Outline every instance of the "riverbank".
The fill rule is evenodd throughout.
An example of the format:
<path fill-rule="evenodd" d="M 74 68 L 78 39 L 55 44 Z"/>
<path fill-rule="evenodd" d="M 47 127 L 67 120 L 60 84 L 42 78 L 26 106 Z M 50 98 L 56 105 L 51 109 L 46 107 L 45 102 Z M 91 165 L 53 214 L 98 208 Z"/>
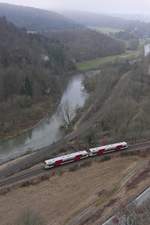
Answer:
<path fill-rule="evenodd" d="M 9 118 L 9 123 L 3 119 L 1 123 L 0 121 L 0 125 L 5 123 L 4 130 L 3 132 L 1 128 L 0 137 L 1 141 L 4 140 L 10 139 L 17 136 L 21 135 L 23 133 L 27 132 L 37 126 L 39 122 L 54 112 L 59 101 L 59 97 L 54 99 L 50 98 L 52 97 L 48 97 L 47 96 L 48 100 L 44 99 L 40 102 L 32 105 L 31 107 L 22 109 L 20 110 L 19 114 L 16 114 L 13 116 L 12 110 L 8 110 L 6 111 L 8 112 L 3 114 L 8 114 Z M 97 70 L 100 66 L 105 66 L 110 63 L 120 62 L 127 59 L 130 60 L 137 58 L 140 54 L 138 49 L 138 51 L 129 51 L 123 54 L 105 57 L 100 58 L 87 61 L 80 63 L 77 64 L 77 69 L 80 74 L 80 72 L 87 73 L 92 73 L 93 70 Z M 68 75 L 71 77 L 75 75 L 72 73 Z M 67 80 L 65 79 L 62 84 L 67 83 Z M 17 118 L 17 122 L 15 119 L 12 118 Z"/>
<path fill-rule="evenodd" d="M 84 74 L 78 74 L 72 77 L 71 78 L 68 83 L 66 88 L 61 97 L 54 112 L 49 115 L 46 114 L 46 118 L 45 118 L 33 128 L 23 133 L 19 136 L 9 139 L 0 142 L 0 163 L 1 163 L 25 154 L 34 152 L 44 148 L 56 142 L 66 135 L 64 133 L 60 128 L 64 123 L 64 118 L 69 109 L 69 114 L 75 116 L 77 108 L 82 108 L 85 102 L 87 95 L 83 88 L 83 84 Z M 67 107 L 67 112 L 63 110 Z"/>
<path fill-rule="evenodd" d="M 48 117 L 50 117 L 55 111 L 60 101 L 62 95 L 69 82 L 69 81 L 74 75 L 74 73 L 68 73 L 65 77 L 64 75 L 60 78 L 60 87 L 58 92 L 56 93 L 45 96 L 34 101 L 31 101 L 31 99 L 23 99 L 27 105 L 26 107 L 25 107 L 21 105 L 25 104 L 20 101 L 18 96 L 18 103 L 15 99 L 11 101 L 14 101 L 14 106 L 10 109 L 5 109 L 5 105 L 4 104 L 3 114 L 0 118 L 0 142 L 8 140 L 14 138 L 23 134 L 24 133 L 28 132 L 36 127 L 40 123 Z M 6 104 L 9 105 L 9 102 Z"/>
<path fill-rule="evenodd" d="M 18 123 L 14 130 L 4 132 L 0 132 L 0 141 L 6 141 L 10 139 L 14 138 L 21 135 L 22 134 L 28 132 L 34 128 L 40 123 L 44 120 L 49 116 L 53 114 L 54 110 L 55 111 L 59 101 L 58 100 L 54 103 L 50 104 L 51 100 L 51 98 L 47 98 L 41 102 L 34 105 L 30 108 L 30 113 L 31 111 L 30 118 L 29 120 L 29 115 L 28 116 L 29 121 L 24 122 L 23 120 L 22 123 L 18 121 Z"/>

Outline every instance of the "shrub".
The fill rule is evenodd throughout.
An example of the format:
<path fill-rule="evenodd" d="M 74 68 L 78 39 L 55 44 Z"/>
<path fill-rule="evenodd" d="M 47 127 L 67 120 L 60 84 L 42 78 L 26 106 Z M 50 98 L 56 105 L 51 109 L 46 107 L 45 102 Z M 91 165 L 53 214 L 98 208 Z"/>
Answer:
<path fill-rule="evenodd" d="M 31 185 L 31 181 L 27 181 L 29 180 L 25 181 L 22 183 L 21 182 L 21 187 L 26 187 L 30 185 Z"/>
<path fill-rule="evenodd" d="M 88 167 L 92 165 L 92 161 L 91 160 L 89 161 L 85 161 L 80 164 L 80 167 Z"/>
<path fill-rule="evenodd" d="M 17 96 L 17 100 L 16 98 L 17 104 L 18 104 L 20 108 L 30 108 L 32 105 L 32 100 L 30 96 Z"/>
<path fill-rule="evenodd" d="M 62 176 L 64 172 L 65 171 L 60 170 L 58 172 L 57 170 L 57 175 L 60 176 Z"/>
<path fill-rule="evenodd" d="M 79 169 L 79 165 L 77 164 L 74 165 L 69 168 L 70 173 L 71 172 L 73 172 Z"/>
<path fill-rule="evenodd" d="M 111 156 L 110 155 L 106 155 L 100 160 L 102 161 L 106 161 L 111 160 Z"/>
<path fill-rule="evenodd" d="M 97 144 L 95 132 L 91 130 L 92 131 L 89 131 L 85 138 L 85 143 L 87 143 L 89 147 L 90 146 L 95 146 Z"/>
<path fill-rule="evenodd" d="M 130 151 L 132 152 L 128 151 L 124 151 L 119 154 L 123 157 L 131 156 L 135 156 L 137 153 L 138 152 Z"/>
<path fill-rule="evenodd" d="M 43 174 L 40 178 L 41 181 L 44 181 L 49 179 L 50 177 L 50 175 L 48 174 Z"/>

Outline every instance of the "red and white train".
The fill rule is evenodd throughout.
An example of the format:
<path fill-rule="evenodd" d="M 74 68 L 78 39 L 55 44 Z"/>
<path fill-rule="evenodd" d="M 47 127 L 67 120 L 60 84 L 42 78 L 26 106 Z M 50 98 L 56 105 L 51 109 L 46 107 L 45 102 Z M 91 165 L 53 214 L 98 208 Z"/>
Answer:
<path fill-rule="evenodd" d="M 44 162 L 45 166 L 44 167 L 45 169 L 49 169 L 53 167 L 61 166 L 61 165 L 77 161 L 79 161 L 86 158 L 96 156 L 101 156 L 101 155 L 109 153 L 123 150 L 128 148 L 128 144 L 125 142 L 121 142 L 119 143 L 118 143 L 102 146 L 94 148 L 90 148 L 87 152 L 86 150 L 73 153 L 60 156 L 47 160 Z"/>

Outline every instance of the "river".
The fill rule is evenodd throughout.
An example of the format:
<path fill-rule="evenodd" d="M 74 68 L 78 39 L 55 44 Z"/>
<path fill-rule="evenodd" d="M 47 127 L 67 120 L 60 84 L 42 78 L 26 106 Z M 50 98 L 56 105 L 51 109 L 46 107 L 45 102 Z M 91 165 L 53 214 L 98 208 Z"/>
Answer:
<path fill-rule="evenodd" d="M 60 128 L 64 123 L 64 116 L 66 113 L 61 113 L 67 109 L 67 114 L 69 111 L 72 120 L 75 116 L 77 107 L 78 108 L 82 108 L 88 96 L 83 86 L 83 81 L 84 77 L 82 73 L 73 77 L 72 77 L 68 84 L 68 85 L 62 96 L 60 103 L 57 108 L 56 112 L 50 117 L 46 118 L 39 123 L 36 127 L 26 132 L 21 135 L 11 139 L 3 141 L 0 141 L 0 163 L 2 163 L 6 161 L 17 157 L 25 154 L 39 149 L 50 145 L 55 142 L 59 140 L 64 136 L 63 132 Z"/>

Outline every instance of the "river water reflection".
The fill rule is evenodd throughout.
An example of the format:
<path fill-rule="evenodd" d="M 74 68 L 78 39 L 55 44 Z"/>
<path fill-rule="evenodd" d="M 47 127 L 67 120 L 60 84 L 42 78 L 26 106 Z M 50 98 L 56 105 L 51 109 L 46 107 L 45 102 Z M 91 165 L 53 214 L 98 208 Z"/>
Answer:
<path fill-rule="evenodd" d="M 48 146 L 62 138 L 63 134 L 62 130 L 59 128 L 63 125 L 64 121 L 64 117 L 62 112 L 65 108 L 67 105 L 67 110 L 72 112 L 70 114 L 72 118 L 75 116 L 76 109 L 79 107 L 83 107 L 84 104 L 88 96 L 88 95 L 84 89 L 83 84 L 83 80 L 84 78 L 82 74 L 73 77 L 70 81 L 63 95 L 56 111 L 50 118 L 46 118 L 39 123 L 36 127 L 21 135 L 9 140 L 0 142 L 0 163 L 24 154 L 28 152 L 28 151 L 32 151 Z"/>

